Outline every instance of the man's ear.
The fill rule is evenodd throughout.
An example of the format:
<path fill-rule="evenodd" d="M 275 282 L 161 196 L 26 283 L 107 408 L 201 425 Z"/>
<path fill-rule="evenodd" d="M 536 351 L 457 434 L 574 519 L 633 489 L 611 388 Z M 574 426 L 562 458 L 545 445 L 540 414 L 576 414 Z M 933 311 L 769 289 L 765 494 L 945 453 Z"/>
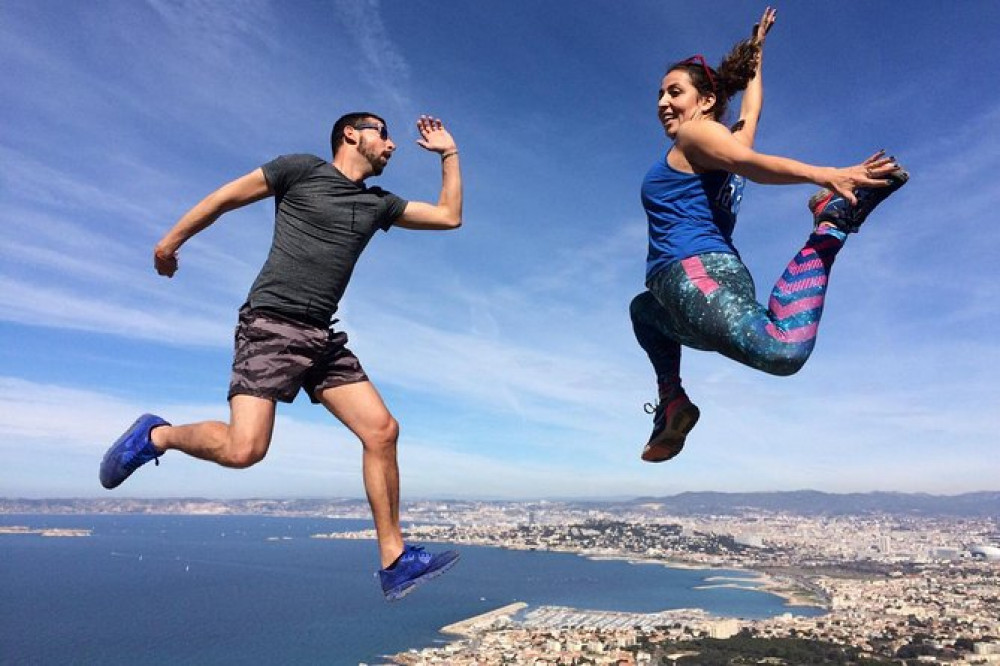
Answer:
<path fill-rule="evenodd" d="M 344 143 L 351 144 L 357 144 L 359 140 L 359 131 L 354 127 L 349 125 L 343 128 L 343 133 Z"/>

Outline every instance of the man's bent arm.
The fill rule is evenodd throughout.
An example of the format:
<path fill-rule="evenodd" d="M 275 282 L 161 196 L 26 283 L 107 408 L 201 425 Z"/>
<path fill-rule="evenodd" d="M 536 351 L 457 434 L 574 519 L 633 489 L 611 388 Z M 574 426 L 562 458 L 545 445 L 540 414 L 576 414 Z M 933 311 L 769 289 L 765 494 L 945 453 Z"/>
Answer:
<path fill-rule="evenodd" d="M 154 249 L 154 266 L 159 274 L 170 278 L 178 269 L 177 252 L 183 243 L 212 224 L 223 214 L 262 199 L 273 194 L 260 167 L 252 172 L 224 185 L 207 196 L 182 216 L 178 222 L 167 232 Z"/>
<path fill-rule="evenodd" d="M 460 169 L 457 152 L 442 160 L 442 191 L 437 205 L 414 201 L 408 202 L 401 216 L 394 223 L 403 228 L 421 230 L 444 230 L 458 228 L 462 222 L 462 189 Z"/>
<path fill-rule="evenodd" d="M 409 229 L 428 230 L 441 230 L 458 228 L 462 222 L 462 182 L 458 151 L 456 143 L 439 119 L 422 116 L 418 121 L 417 125 L 422 137 L 417 143 L 427 150 L 438 153 L 441 157 L 442 185 L 440 196 L 437 205 L 421 202 L 408 202 L 402 214 L 394 223 L 398 226 Z"/>

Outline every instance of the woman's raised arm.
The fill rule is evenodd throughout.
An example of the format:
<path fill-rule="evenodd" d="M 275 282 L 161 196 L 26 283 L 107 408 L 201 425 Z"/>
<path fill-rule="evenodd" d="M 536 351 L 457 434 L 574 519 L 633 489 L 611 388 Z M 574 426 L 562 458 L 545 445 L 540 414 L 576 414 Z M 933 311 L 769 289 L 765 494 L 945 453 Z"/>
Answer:
<path fill-rule="evenodd" d="M 734 137 L 748 148 L 753 146 L 763 104 L 762 64 L 764 43 L 767 35 L 776 20 L 776 10 L 767 6 L 758 24 L 753 25 L 751 43 L 757 47 L 758 51 L 755 74 L 748 84 L 742 96 L 739 120 L 734 125 L 732 129 Z"/>

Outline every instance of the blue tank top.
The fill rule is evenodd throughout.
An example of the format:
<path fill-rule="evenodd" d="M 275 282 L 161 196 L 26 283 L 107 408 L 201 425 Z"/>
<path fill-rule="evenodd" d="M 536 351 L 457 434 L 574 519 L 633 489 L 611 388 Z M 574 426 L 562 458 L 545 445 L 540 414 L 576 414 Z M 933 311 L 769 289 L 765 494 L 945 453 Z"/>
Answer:
<path fill-rule="evenodd" d="M 732 242 L 732 235 L 746 180 L 741 176 L 723 171 L 713 171 L 701 174 L 685 173 L 672 168 L 664 157 L 650 168 L 642 183 L 641 198 L 648 219 L 649 239 L 646 276 L 647 280 L 660 271 L 683 259 L 704 253 L 717 252 L 739 255 Z"/>

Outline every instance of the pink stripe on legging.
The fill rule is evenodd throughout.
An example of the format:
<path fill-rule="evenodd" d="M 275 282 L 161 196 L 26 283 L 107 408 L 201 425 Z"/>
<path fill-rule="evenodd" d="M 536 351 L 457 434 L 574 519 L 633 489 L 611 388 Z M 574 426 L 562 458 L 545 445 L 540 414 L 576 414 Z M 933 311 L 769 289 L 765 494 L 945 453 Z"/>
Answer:
<path fill-rule="evenodd" d="M 773 323 L 769 323 L 765 328 L 768 334 L 773 338 L 784 343 L 797 343 L 809 341 L 815 338 L 818 327 L 818 323 L 810 324 L 806 326 L 786 331 L 779 328 Z"/>
<path fill-rule="evenodd" d="M 799 313 L 823 306 L 824 300 L 823 296 L 814 296 L 790 302 L 788 305 L 783 305 L 775 299 L 771 299 L 768 307 L 778 320 L 782 320 Z"/>
<path fill-rule="evenodd" d="M 790 263 L 786 270 L 790 275 L 798 275 L 804 272 L 825 267 L 822 261 L 819 257 L 814 256 L 803 263 Z"/>
<path fill-rule="evenodd" d="M 782 278 L 776 283 L 776 289 L 784 294 L 790 294 L 812 288 L 826 286 L 828 279 L 826 275 L 820 275 L 810 278 L 789 282 Z"/>
<path fill-rule="evenodd" d="M 719 284 L 708 275 L 703 264 L 698 256 L 694 256 L 683 260 L 680 262 L 689 280 L 707 297 L 719 289 Z"/>

